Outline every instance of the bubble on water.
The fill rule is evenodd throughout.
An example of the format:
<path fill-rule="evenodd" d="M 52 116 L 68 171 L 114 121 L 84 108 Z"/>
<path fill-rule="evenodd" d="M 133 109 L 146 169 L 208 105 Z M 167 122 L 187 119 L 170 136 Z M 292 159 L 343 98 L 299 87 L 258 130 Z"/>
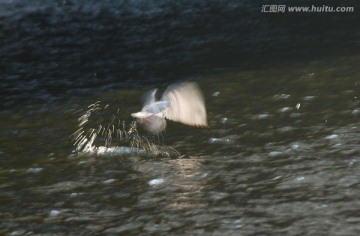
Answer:
<path fill-rule="evenodd" d="M 273 98 L 275 100 L 281 100 L 290 98 L 290 95 L 286 94 L 281 94 L 277 95 L 274 95 Z"/>
<path fill-rule="evenodd" d="M 292 118 L 297 118 L 301 116 L 301 113 L 291 113 L 290 116 Z"/>
<path fill-rule="evenodd" d="M 38 173 L 42 171 L 44 169 L 39 167 L 37 168 L 31 168 L 27 169 L 27 171 L 25 172 L 30 173 Z"/>
<path fill-rule="evenodd" d="M 296 181 L 300 182 L 305 180 L 305 177 L 303 176 L 298 176 L 297 178 L 296 176 Z"/>
<path fill-rule="evenodd" d="M 275 157 L 279 157 L 284 155 L 284 153 L 279 151 L 273 151 L 268 154 L 269 156 L 274 158 Z"/>
<path fill-rule="evenodd" d="M 277 176 L 271 179 L 272 180 L 277 180 L 282 178 L 282 176 Z"/>
<path fill-rule="evenodd" d="M 325 137 L 325 139 L 330 140 L 337 139 L 340 137 L 336 134 L 331 134 L 333 135 L 329 135 Z"/>
<path fill-rule="evenodd" d="M 221 119 L 221 123 L 223 123 L 223 124 L 227 122 L 228 120 L 229 119 L 225 117 Z"/>
<path fill-rule="evenodd" d="M 257 120 L 262 119 L 266 119 L 271 117 L 272 115 L 268 113 L 264 113 L 262 114 L 258 114 L 253 116 L 253 119 Z"/>
<path fill-rule="evenodd" d="M 242 220 L 240 219 L 236 219 L 238 220 L 234 220 L 234 222 L 233 222 L 236 228 L 241 228 L 242 227 L 241 222 L 242 224 Z"/>
<path fill-rule="evenodd" d="M 279 112 L 280 112 L 284 113 L 292 110 L 292 108 L 290 107 L 284 107 L 280 109 L 279 108 Z"/>
<path fill-rule="evenodd" d="M 342 143 L 338 143 L 332 146 L 334 148 L 340 148 L 344 145 Z"/>
<path fill-rule="evenodd" d="M 201 175 L 200 178 L 203 179 L 207 177 L 208 177 L 208 173 L 205 173 Z"/>
<path fill-rule="evenodd" d="M 212 144 L 214 144 L 229 145 L 234 144 L 234 141 L 228 138 L 210 138 L 209 142 Z"/>
<path fill-rule="evenodd" d="M 58 210 L 51 210 L 49 214 L 49 217 L 57 217 L 61 212 Z"/>
<path fill-rule="evenodd" d="M 229 197 L 230 194 L 226 192 L 222 192 L 213 191 L 209 192 L 209 198 L 214 201 L 220 201 L 225 199 Z"/>
<path fill-rule="evenodd" d="M 358 185 L 360 181 L 359 180 L 356 176 L 345 176 L 343 177 L 338 180 L 337 180 L 339 185 L 343 187 L 347 187 L 346 188 L 353 186 L 357 186 Z"/>
<path fill-rule="evenodd" d="M 218 92 L 215 92 L 211 95 L 214 97 L 216 97 L 220 95 L 220 92 L 216 91 Z"/>
<path fill-rule="evenodd" d="M 352 115 L 357 116 L 360 114 L 360 109 L 358 108 L 354 109 L 351 113 Z"/>
<path fill-rule="evenodd" d="M 149 181 L 148 184 L 151 186 L 157 186 L 162 184 L 165 183 L 165 180 L 161 178 L 157 178 L 159 179 L 154 179 Z"/>
<path fill-rule="evenodd" d="M 306 96 L 302 99 L 305 101 L 311 101 L 315 99 L 315 96 Z"/>
<path fill-rule="evenodd" d="M 108 180 L 104 180 L 103 183 L 104 184 L 109 184 L 113 183 L 116 179 L 106 179 Z"/>
<path fill-rule="evenodd" d="M 356 159 L 352 159 L 349 163 L 348 166 L 349 164 L 349 168 L 350 167 L 357 163 L 357 160 Z"/>
<path fill-rule="evenodd" d="M 24 230 L 16 230 L 12 232 L 11 232 L 10 236 L 25 235 L 26 233 L 26 231 Z M 31 232 L 30 234 L 32 234 Z"/>
<path fill-rule="evenodd" d="M 329 206 L 326 204 L 322 204 L 321 203 L 320 208 L 327 208 Z"/>

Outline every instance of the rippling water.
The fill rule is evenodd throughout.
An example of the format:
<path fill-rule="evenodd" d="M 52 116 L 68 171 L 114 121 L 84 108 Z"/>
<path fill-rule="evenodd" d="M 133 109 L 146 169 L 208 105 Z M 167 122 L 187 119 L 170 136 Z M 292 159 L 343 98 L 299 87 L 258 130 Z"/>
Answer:
<path fill-rule="evenodd" d="M 57 233 L 146 234 L 151 233 L 164 234 L 224 234 L 231 235 L 276 234 L 297 235 L 301 234 L 340 235 L 351 235 L 359 231 L 359 154 L 358 121 L 359 117 L 357 56 L 289 65 L 274 65 L 270 68 L 253 71 L 235 71 L 204 77 L 198 81 L 205 94 L 210 124 L 209 128 L 199 129 L 171 123 L 161 142 L 178 150 L 185 157 L 176 158 L 130 155 L 79 155 L 71 152 L 73 148 L 69 136 L 77 129 L 78 115 L 67 110 L 85 108 L 96 100 L 122 108 L 124 119 L 140 107 L 138 99 L 145 89 L 119 90 L 102 94 L 95 98 L 64 99 L 56 103 L 35 105 L 1 112 L 1 178 L 2 232 L 15 234 L 36 233 Z M 146 136 L 157 143 L 159 137 Z M 141 135 L 147 135 L 139 128 Z"/>
<path fill-rule="evenodd" d="M 25 50 L 21 42 L 9 42 L 17 36 L 13 32 L 5 45 L 0 46 L 5 56 L 1 60 L 2 65 L 10 65 L 2 72 L 4 99 L 0 116 L 0 234 L 11 235 L 42 234 L 49 235 L 104 234 L 149 235 L 356 235 L 360 232 L 359 115 L 360 117 L 358 53 L 324 53 L 322 57 L 314 56 L 305 60 L 265 60 L 258 64 L 222 67 L 226 60 L 217 64 L 208 61 L 194 65 L 190 70 L 182 69 L 187 65 L 166 57 L 161 65 L 160 58 L 151 53 L 146 53 L 133 70 L 143 68 L 141 73 L 129 72 L 137 53 L 129 53 L 137 44 L 128 40 L 122 41 L 135 46 L 118 58 L 111 54 L 102 58 L 95 52 L 103 52 L 103 47 L 80 41 L 78 47 L 66 35 L 67 45 L 53 46 L 62 43 L 61 37 L 52 35 L 39 37 L 45 41 L 45 51 L 53 47 L 49 53 L 39 52 L 42 57 L 24 56 Z M 130 113 L 140 110 L 140 97 L 151 87 L 166 88 L 174 79 L 196 80 L 203 91 L 207 104 L 209 128 L 196 128 L 170 122 L 167 131 L 160 136 L 151 136 L 138 127 L 136 131 L 152 143 L 177 150 L 180 154 L 171 156 L 116 152 L 97 154 L 75 152 L 70 136 L 78 129 L 80 113 L 98 101 L 110 108 L 98 114 L 102 121 L 111 120 L 114 113 L 127 124 L 131 123 Z M 161 44 L 160 49 L 198 59 L 210 54 L 214 57 L 220 49 L 209 45 L 209 52 L 199 57 L 189 51 Z M 44 9 L 43 14 L 47 12 L 78 9 L 79 5 L 66 5 L 72 1 L 61 1 L 58 8 L 52 6 Z M 9 26 L 7 22 L 19 17 L 10 9 L 1 11 L 4 26 Z M 92 6 L 90 19 L 107 19 L 96 6 Z M 129 58 L 129 65 L 115 69 L 110 65 Z M 131 147 L 129 142 L 114 140 L 109 146 Z M 71 35 L 73 25 L 59 29 L 58 20 L 54 20 L 54 31 L 69 30 Z M 136 78 L 123 81 L 116 78 L 126 74 Z M 165 80 L 166 75 L 177 73 L 177 65 L 179 73 L 176 78 Z M 149 81 L 138 79 L 149 71 Z M 71 55 L 66 53 L 70 46 L 74 46 L 75 53 Z M 156 67 L 148 68 L 152 59 L 156 59 Z M 216 9 L 213 1 L 205 11 Z M 237 9 L 238 5 L 226 5 L 226 9 Z M 14 56 L 12 49 L 19 50 L 19 57 Z M 95 34 L 94 42 L 99 42 L 100 35 Z M 239 44 L 229 39 L 232 43 L 227 49 Z M 184 29 L 187 38 L 193 33 Z M 95 71 L 100 71 L 97 75 L 99 80 L 93 78 Z M 18 10 L 25 11 L 19 1 Z M 80 8 L 80 13 L 87 12 L 86 8 Z M 85 19 L 75 27 L 81 28 Z M 215 40 L 211 31 L 209 40 Z M 105 24 L 89 24 L 100 27 Z M 89 54 L 83 52 L 87 47 Z M 37 8 L 26 9 L 30 12 Z"/>

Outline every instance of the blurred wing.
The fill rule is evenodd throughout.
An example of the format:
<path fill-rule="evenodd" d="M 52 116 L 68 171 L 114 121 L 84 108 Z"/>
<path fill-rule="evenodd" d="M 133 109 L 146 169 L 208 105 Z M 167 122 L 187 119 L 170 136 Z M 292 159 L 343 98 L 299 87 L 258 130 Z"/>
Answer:
<path fill-rule="evenodd" d="M 161 99 L 170 103 L 168 108 L 164 112 L 164 116 L 168 119 L 186 124 L 192 126 L 207 126 L 207 117 L 204 99 L 202 94 L 199 88 L 196 83 L 190 82 L 182 82 L 184 83 L 175 84 L 168 87 L 165 91 Z"/>
<path fill-rule="evenodd" d="M 143 110 L 144 111 L 151 113 L 155 115 L 164 116 L 162 115 L 161 115 L 164 110 L 169 107 L 170 103 L 167 101 L 158 101 L 154 103 L 152 103 L 144 107 Z"/>
<path fill-rule="evenodd" d="M 147 106 L 151 104 L 155 103 L 156 100 L 155 97 L 157 90 L 158 89 L 153 89 L 144 94 L 143 98 L 143 102 L 144 106 Z"/>

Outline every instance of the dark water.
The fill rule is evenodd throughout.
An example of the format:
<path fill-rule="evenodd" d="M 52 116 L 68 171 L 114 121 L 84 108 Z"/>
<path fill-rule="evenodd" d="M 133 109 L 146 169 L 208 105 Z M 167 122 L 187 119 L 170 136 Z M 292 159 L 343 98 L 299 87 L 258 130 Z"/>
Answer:
<path fill-rule="evenodd" d="M 277 16 L 261 15 L 259 6 L 237 1 L 203 3 L 184 1 L 170 4 L 165 1 L 155 1 L 151 4 L 140 1 L 106 1 L 102 4 L 96 2 L 85 4 L 80 1 L 35 1 L 30 5 L 23 1 L 1 1 L 1 35 L 1 72 L 2 108 L 0 115 L 0 235 L 83 235 L 87 234 L 150 235 L 356 235 L 360 233 L 359 115 L 359 30 L 350 23 L 355 21 L 357 14 L 310 16 L 317 24 L 312 24 L 309 18 L 299 23 L 298 32 L 289 26 L 300 19 L 290 14 L 286 23 Z M 99 115 L 106 120 L 119 109 L 118 118 L 130 124 L 130 114 L 140 108 L 140 96 L 151 87 L 164 88 L 176 80 L 196 80 L 203 91 L 207 104 L 209 127 L 201 129 L 170 122 L 166 133 L 158 137 L 149 136 L 139 127 L 137 131 L 151 142 L 177 149 L 181 156 L 160 156 L 111 152 L 99 155 L 75 153 L 70 136 L 78 127 L 79 111 L 98 101 L 110 108 Z M 113 141 L 112 145 L 130 145 Z M 276 30 L 268 25 L 278 25 Z"/>

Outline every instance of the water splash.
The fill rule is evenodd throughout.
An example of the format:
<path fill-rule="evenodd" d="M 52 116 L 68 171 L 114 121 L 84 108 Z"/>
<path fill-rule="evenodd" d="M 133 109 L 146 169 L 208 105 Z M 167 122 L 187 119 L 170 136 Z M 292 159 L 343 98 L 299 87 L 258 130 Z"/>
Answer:
<path fill-rule="evenodd" d="M 80 113 L 78 120 L 78 128 L 70 137 L 74 147 L 74 152 L 83 153 L 133 155 L 160 156 L 181 156 L 174 148 L 160 144 L 160 138 L 157 143 L 150 140 L 144 136 L 138 133 L 136 121 L 127 121 L 121 117 L 123 114 L 120 109 L 112 110 L 109 105 L 102 106 L 100 100 L 88 106 L 87 109 L 79 110 L 73 113 L 76 114 Z"/>

